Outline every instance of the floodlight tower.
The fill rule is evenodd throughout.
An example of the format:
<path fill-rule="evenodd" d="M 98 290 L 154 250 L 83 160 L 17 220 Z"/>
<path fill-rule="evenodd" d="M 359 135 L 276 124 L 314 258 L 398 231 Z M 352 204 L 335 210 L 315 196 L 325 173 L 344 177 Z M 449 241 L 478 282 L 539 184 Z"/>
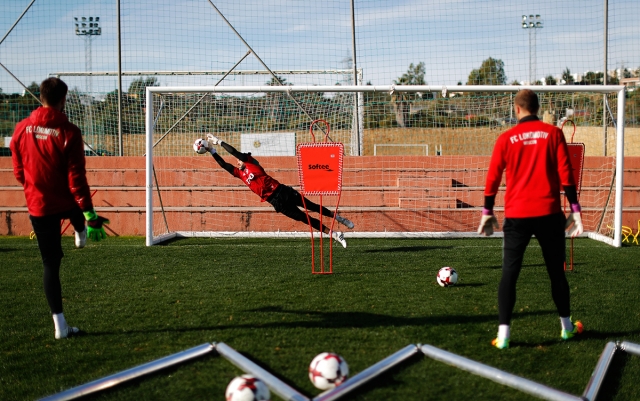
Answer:
<path fill-rule="evenodd" d="M 529 84 L 535 84 L 536 68 L 536 31 L 543 28 L 543 22 L 539 14 L 534 15 L 532 14 L 530 15 L 522 15 L 522 28 L 528 30 L 529 36 Z"/>
<path fill-rule="evenodd" d="M 101 28 L 99 24 L 100 17 L 74 17 L 75 33 L 78 36 L 83 36 L 85 40 L 85 69 L 87 73 L 86 80 L 86 94 L 84 97 L 84 104 L 87 108 L 87 123 L 85 129 L 86 134 L 93 134 L 92 113 L 91 107 L 92 103 L 92 96 L 91 79 L 90 75 L 92 68 L 92 58 L 91 43 L 94 36 L 101 36 Z"/>

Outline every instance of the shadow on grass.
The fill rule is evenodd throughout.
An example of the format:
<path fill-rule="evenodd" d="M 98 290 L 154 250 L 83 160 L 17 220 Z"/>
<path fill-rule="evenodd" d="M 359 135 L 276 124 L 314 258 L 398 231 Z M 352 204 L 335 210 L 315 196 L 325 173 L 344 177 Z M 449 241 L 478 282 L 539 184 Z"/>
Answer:
<path fill-rule="evenodd" d="M 617 351 L 614 355 L 608 370 L 599 390 L 597 399 L 600 401 L 610 401 L 616 399 L 615 395 L 618 393 L 625 366 L 630 356 L 629 353 Z"/>
<path fill-rule="evenodd" d="M 122 381 L 113 380 L 105 384 L 104 387 L 93 387 L 90 393 L 85 392 L 73 398 L 59 398 L 62 399 L 79 399 L 87 401 L 90 400 L 99 400 L 110 399 L 118 394 L 122 394 L 127 388 L 134 389 L 139 386 L 142 382 L 155 378 L 162 377 L 170 377 L 179 370 L 185 368 L 189 363 L 202 360 L 205 358 L 218 358 L 215 353 L 210 353 L 202 356 L 168 366 L 154 372 L 132 377 L 123 377 L 119 379 Z M 95 380 L 97 380 L 140 366 L 138 365 L 130 368 L 126 368 L 120 371 L 109 374 Z M 91 382 L 80 384 L 77 385 L 81 386 Z"/>
<path fill-rule="evenodd" d="M 413 356 L 399 364 L 387 370 L 379 376 L 374 379 L 367 382 L 358 387 L 349 393 L 348 397 L 343 397 L 346 399 L 354 399 L 356 396 L 365 394 L 375 389 L 379 389 L 385 387 L 398 387 L 407 384 L 396 379 L 395 375 L 401 371 L 406 369 L 424 360 L 425 356 L 422 352 L 418 352 Z"/>
<path fill-rule="evenodd" d="M 396 252 L 416 252 L 432 250 L 453 249 L 455 246 L 406 246 L 402 247 L 395 247 L 383 249 L 367 250 L 363 251 L 363 253 L 379 253 L 383 252 L 387 253 Z"/>
<path fill-rule="evenodd" d="M 260 324 L 254 323 L 226 325 L 189 327 L 133 330 L 127 330 L 126 333 L 181 332 L 239 329 L 305 328 L 310 329 L 364 328 L 432 326 L 456 325 L 474 323 L 498 322 L 498 315 L 454 315 L 411 317 L 401 317 L 365 312 L 329 312 L 302 310 L 288 310 L 280 306 L 269 306 L 250 310 L 245 312 L 292 315 L 307 318 L 307 320 L 269 322 Z M 556 310 L 524 312 L 514 313 L 514 317 L 527 315 L 536 316 L 557 315 Z M 91 333 L 87 332 L 85 336 L 95 336 L 119 334 L 123 334 L 123 331 L 115 331 L 109 332 L 101 331 Z"/>
<path fill-rule="evenodd" d="M 533 268 L 546 268 L 546 266 L 543 262 L 538 264 L 524 264 L 522 265 L 522 269 Z M 502 267 L 501 265 L 489 265 L 487 266 L 476 266 L 473 268 L 499 269 L 503 268 Z M 588 265 L 584 263 L 574 263 L 573 266 L 576 267 L 582 266 L 585 267 Z M 577 273 L 577 269 L 572 271 L 570 270 L 566 270 L 567 273 Z"/>
<path fill-rule="evenodd" d="M 488 284 L 484 283 L 459 283 L 452 287 L 480 287 L 485 286 Z"/>
<path fill-rule="evenodd" d="M 592 339 L 599 340 L 612 341 L 614 342 L 622 339 L 628 336 L 635 336 L 640 334 L 640 330 L 624 332 L 603 332 L 591 330 L 587 328 L 583 333 L 567 341 L 567 343 L 574 343 Z M 543 347 L 556 345 L 565 341 L 561 340 L 559 336 L 557 338 L 548 340 L 543 342 L 529 343 L 525 343 L 514 341 L 510 341 L 510 348 L 520 347 L 533 348 Z"/>
<path fill-rule="evenodd" d="M 173 237 L 173 238 L 166 240 L 163 241 L 155 245 L 155 246 L 159 246 L 161 247 L 171 245 L 173 245 L 181 241 L 189 240 L 191 238 L 181 237 Z"/>

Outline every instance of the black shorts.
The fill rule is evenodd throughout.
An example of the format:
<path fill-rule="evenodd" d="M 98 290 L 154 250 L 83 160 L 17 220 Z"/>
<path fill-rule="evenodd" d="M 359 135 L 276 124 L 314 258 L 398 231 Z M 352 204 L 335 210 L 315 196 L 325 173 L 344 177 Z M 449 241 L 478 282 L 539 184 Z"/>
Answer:
<path fill-rule="evenodd" d="M 41 217 L 29 216 L 33 227 L 41 254 L 44 262 L 59 260 L 64 256 L 61 245 L 61 221 L 68 218 L 76 231 L 81 231 L 84 227 L 84 215 L 79 207 L 69 211 Z"/>
<path fill-rule="evenodd" d="M 276 212 L 283 214 L 296 220 L 300 220 L 302 218 L 306 219 L 306 215 L 303 211 L 299 209 L 299 206 L 303 206 L 300 193 L 288 185 L 280 184 L 271 196 L 267 200 L 274 208 Z"/>

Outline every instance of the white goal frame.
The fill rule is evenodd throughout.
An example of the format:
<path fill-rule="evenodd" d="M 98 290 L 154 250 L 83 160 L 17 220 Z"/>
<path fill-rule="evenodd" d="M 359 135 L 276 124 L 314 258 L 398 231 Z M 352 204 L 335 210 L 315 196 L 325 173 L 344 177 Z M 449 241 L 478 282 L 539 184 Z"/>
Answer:
<path fill-rule="evenodd" d="M 488 92 L 515 93 L 523 89 L 529 89 L 541 93 L 576 93 L 583 92 L 609 94 L 617 94 L 616 151 L 614 217 L 614 239 L 598 233 L 590 232 L 583 235 L 616 247 L 622 247 L 622 220 L 624 156 L 624 129 L 625 87 L 621 85 L 584 86 L 578 85 L 552 86 L 471 86 L 467 85 L 455 86 L 414 85 L 398 86 L 391 85 L 375 86 L 301 86 L 189 86 L 147 87 L 145 120 L 146 142 L 146 245 L 150 246 L 175 237 L 226 237 L 230 236 L 247 237 L 287 237 L 308 236 L 310 233 L 258 233 L 218 232 L 214 233 L 194 232 L 174 232 L 154 237 L 153 230 L 153 215 L 154 211 L 153 198 L 154 183 L 153 168 L 153 147 L 154 115 L 153 94 L 186 93 L 203 93 L 220 94 L 243 93 L 306 93 L 313 92 L 336 93 L 355 93 L 374 92 L 392 93 L 396 91 L 411 93 L 441 92 L 445 96 L 449 92 Z M 373 238 L 387 237 L 428 238 L 445 238 L 478 237 L 476 232 L 412 232 L 408 233 L 352 232 L 350 237 Z"/>

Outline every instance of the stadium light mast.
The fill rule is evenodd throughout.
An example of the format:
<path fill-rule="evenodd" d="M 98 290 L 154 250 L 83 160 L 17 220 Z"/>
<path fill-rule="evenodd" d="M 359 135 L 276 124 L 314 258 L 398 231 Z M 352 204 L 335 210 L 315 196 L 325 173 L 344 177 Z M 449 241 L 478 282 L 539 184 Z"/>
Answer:
<path fill-rule="evenodd" d="M 76 36 L 83 36 L 85 40 L 85 69 L 87 73 L 86 82 L 86 94 L 84 97 L 84 104 L 87 108 L 87 121 L 85 131 L 88 134 L 93 134 L 92 112 L 91 108 L 92 102 L 92 96 L 91 79 L 90 75 L 92 68 L 92 54 L 91 43 L 94 36 L 101 36 L 101 28 L 99 25 L 100 17 L 74 17 L 75 32 Z"/>
<path fill-rule="evenodd" d="M 543 22 L 539 14 L 534 15 L 532 14 L 530 15 L 522 15 L 522 22 L 521 24 L 522 28 L 528 30 L 529 36 L 529 84 L 531 85 L 535 84 L 536 68 L 536 31 L 543 28 Z"/>

